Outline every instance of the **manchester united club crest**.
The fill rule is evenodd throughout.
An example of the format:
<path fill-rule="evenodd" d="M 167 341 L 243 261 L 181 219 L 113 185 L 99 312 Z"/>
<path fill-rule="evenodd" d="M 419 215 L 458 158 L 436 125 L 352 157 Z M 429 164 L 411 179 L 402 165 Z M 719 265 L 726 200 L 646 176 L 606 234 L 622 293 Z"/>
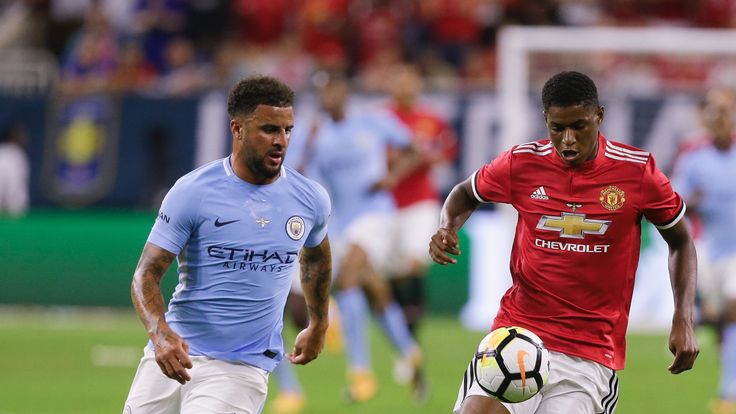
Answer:
<path fill-rule="evenodd" d="M 294 240 L 299 240 L 303 237 L 305 229 L 305 224 L 303 219 L 299 216 L 293 216 L 289 218 L 286 224 L 286 231 L 289 237 Z"/>
<path fill-rule="evenodd" d="M 616 186 L 609 186 L 601 191 L 599 200 L 602 206 L 608 210 L 616 210 L 622 207 L 626 200 L 624 191 Z"/>

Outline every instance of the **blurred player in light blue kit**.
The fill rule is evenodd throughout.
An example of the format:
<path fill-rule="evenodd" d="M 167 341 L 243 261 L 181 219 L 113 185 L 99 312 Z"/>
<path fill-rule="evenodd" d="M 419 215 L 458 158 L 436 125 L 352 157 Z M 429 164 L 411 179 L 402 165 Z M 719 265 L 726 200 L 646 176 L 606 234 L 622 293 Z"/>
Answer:
<path fill-rule="evenodd" d="M 332 197 L 333 211 L 330 226 L 334 241 L 336 301 L 339 309 L 348 360 L 348 399 L 359 402 L 373 398 L 377 390 L 377 384 L 372 371 L 368 337 L 369 303 L 377 315 L 383 331 L 413 370 L 413 392 L 423 392 L 424 381 L 421 370 L 422 354 L 408 328 L 401 309 L 393 298 L 389 284 L 384 277 L 396 263 L 390 237 L 395 218 L 395 205 L 389 190 L 403 177 L 411 171 L 420 160 L 411 145 L 410 132 L 389 112 L 347 111 L 349 88 L 346 80 L 339 75 L 332 74 L 321 79 L 320 93 L 323 115 L 308 129 L 303 129 L 301 136 L 295 132 L 294 142 L 302 141 L 306 175 L 324 184 Z"/>
<path fill-rule="evenodd" d="M 266 399 L 268 374 L 284 357 L 282 331 L 284 306 L 295 268 L 300 264 L 302 285 L 309 312 L 309 324 L 296 338 L 293 351 L 286 356 L 291 363 L 305 364 L 316 358 L 322 349 L 328 321 L 328 296 L 331 277 L 331 259 L 327 228 L 331 207 L 327 192 L 318 184 L 282 165 L 293 128 L 293 90 L 269 76 L 244 79 L 233 88 L 228 99 L 228 111 L 233 142 L 231 155 L 203 166 L 180 178 L 166 196 L 135 271 L 132 286 L 133 303 L 151 339 L 145 351 L 127 398 L 125 412 L 139 413 L 260 413 Z M 160 280 L 175 257 L 178 261 L 179 282 L 166 313 L 160 289 Z"/>
<path fill-rule="evenodd" d="M 736 156 L 734 115 L 736 111 L 736 97 L 732 91 L 714 89 L 709 91 L 701 107 L 701 119 L 707 135 L 706 140 L 682 155 L 676 167 L 672 183 L 686 201 L 689 211 L 697 215 L 702 225 L 702 245 L 706 254 L 700 255 L 702 268 L 699 286 L 703 302 L 703 315 L 706 319 L 715 320 L 722 326 L 720 399 L 712 408 L 714 414 L 736 414 Z"/>

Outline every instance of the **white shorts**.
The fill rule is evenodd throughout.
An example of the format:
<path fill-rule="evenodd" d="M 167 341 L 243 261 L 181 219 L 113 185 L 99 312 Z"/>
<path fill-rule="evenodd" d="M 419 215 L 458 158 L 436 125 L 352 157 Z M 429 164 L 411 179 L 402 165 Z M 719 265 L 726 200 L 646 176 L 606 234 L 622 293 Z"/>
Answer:
<path fill-rule="evenodd" d="M 703 257 L 699 257 L 699 273 L 698 288 L 704 302 L 704 305 L 710 313 L 720 314 L 724 309 L 726 301 L 736 299 L 736 253 L 722 258 L 716 261 L 709 261 Z"/>
<path fill-rule="evenodd" d="M 126 400 L 123 414 L 203 414 L 256 414 L 260 413 L 266 400 L 268 377 L 268 371 L 249 365 L 230 363 L 200 356 L 191 356 L 193 367 L 189 372 L 192 379 L 183 385 L 163 374 L 155 360 L 154 351 L 146 347 Z"/>
<path fill-rule="evenodd" d="M 394 212 L 381 212 L 379 213 L 371 213 L 365 214 L 354 221 L 350 224 L 343 234 L 332 246 L 333 263 L 337 264 L 333 268 L 333 274 L 336 274 L 338 268 L 348 250 L 349 246 L 355 245 L 361 248 L 366 254 L 370 262 L 376 270 L 382 273 L 387 269 L 391 268 L 393 259 L 392 248 L 390 240 L 386 235 L 391 233 L 391 229 L 394 224 Z"/>
<path fill-rule="evenodd" d="M 618 378 L 615 371 L 592 361 L 556 352 L 550 351 L 550 364 L 551 368 L 548 381 L 539 393 L 530 399 L 520 403 L 501 403 L 513 414 L 589 414 L 596 413 L 613 414 L 618 401 Z M 488 396 L 475 381 L 472 360 L 464 375 L 453 411 L 456 414 L 460 412 L 461 405 L 465 398 L 471 395 Z"/>
<path fill-rule="evenodd" d="M 414 263 L 428 265 L 431 261 L 428 251 L 430 239 L 439 226 L 439 219 L 441 208 L 440 204 L 434 200 L 426 200 L 398 210 L 393 224 L 394 244 L 394 264 L 392 272 L 398 276 L 406 275 L 412 268 Z"/>

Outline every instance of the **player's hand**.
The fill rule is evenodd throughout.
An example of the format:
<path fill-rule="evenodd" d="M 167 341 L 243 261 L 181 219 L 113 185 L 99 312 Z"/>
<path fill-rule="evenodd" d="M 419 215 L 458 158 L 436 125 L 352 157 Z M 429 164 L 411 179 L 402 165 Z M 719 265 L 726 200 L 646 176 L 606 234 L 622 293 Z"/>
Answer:
<path fill-rule="evenodd" d="M 443 265 L 452 264 L 456 264 L 457 260 L 449 255 L 460 255 L 459 242 L 457 234 L 453 231 L 441 227 L 432 237 L 429 244 L 429 253 L 432 259 L 437 263 Z"/>
<path fill-rule="evenodd" d="M 694 333 L 691 322 L 679 321 L 674 321 L 669 339 L 669 350 L 674 354 L 674 359 L 672 363 L 668 368 L 671 373 L 676 374 L 689 370 L 693 367 L 695 361 L 699 353 L 699 347 L 695 339 Z"/>
<path fill-rule="evenodd" d="M 380 180 L 375 182 L 371 187 L 370 191 L 375 192 L 385 190 L 389 190 L 396 186 L 397 182 L 395 178 L 391 175 L 387 175 Z"/>
<path fill-rule="evenodd" d="M 155 348 L 155 358 L 162 372 L 168 377 L 183 384 L 192 379 L 187 370 L 192 368 L 192 363 L 188 353 L 188 344 L 181 337 L 166 326 L 158 329 L 153 341 Z"/>
<path fill-rule="evenodd" d="M 315 359 L 320 354 L 324 347 L 326 327 L 314 328 L 311 324 L 307 328 L 301 331 L 296 337 L 294 347 L 291 353 L 287 354 L 287 359 L 293 364 L 305 365 Z"/>

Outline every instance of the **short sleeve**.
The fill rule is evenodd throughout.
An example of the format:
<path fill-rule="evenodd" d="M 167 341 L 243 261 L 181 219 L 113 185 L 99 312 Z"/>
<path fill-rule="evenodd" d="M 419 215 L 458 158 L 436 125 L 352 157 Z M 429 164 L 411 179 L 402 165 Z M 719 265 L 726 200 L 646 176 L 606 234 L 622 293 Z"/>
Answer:
<path fill-rule="evenodd" d="M 181 250 L 187 242 L 196 224 L 197 211 L 200 205 L 201 197 L 194 198 L 188 193 L 186 185 L 179 180 L 171 189 L 167 194 L 164 199 L 147 241 L 172 253 L 178 255 Z"/>
<path fill-rule="evenodd" d="M 511 151 L 506 151 L 489 163 L 485 165 L 475 172 L 471 178 L 473 188 L 473 192 L 477 200 L 484 203 L 490 202 L 507 203 L 511 203 L 511 193 L 510 189 L 511 177 Z"/>
<path fill-rule="evenodd" d="M 305 247 L 315 247 L 322 243 L 328 231 L 328 221 L 331 214 L 331 202 L 327 191 L 320 185 L 316 185 L 315 198 L 315 219 L 313 227 L 305 242 Z"/>
<path fill-rule="evenodd" d="M 668 178 L 656 166 L 653 158 L 650 156 L 649 160 L 646 165 L 644 174 L 642 180 L 642 191 L 643 201 L 642 210 L 645 217 L 659 229 L 666 229 L 675 225 L 684 216 L 685 210 L 685 205 L 680 195 L 674 191 Z"/>

